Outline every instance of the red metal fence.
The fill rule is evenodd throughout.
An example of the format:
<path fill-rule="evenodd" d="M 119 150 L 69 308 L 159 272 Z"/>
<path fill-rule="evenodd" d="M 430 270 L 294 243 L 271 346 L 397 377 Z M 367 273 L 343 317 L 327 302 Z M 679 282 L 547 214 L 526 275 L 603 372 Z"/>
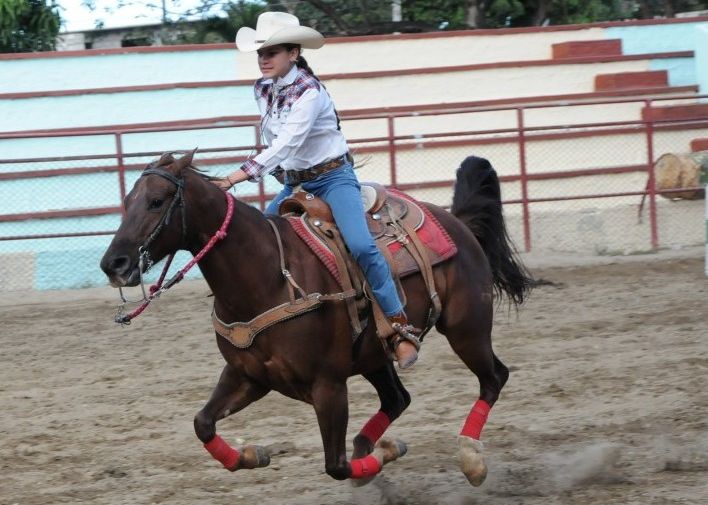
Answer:
<path fill-rule="evenodd" d="M 361 170 L 400 189 L 444 205 L 450 203 L 455 169 L 463 158 L 461 153 L 486 155 L 499 169 L 497 158 L 503 158 L 499 172 L 504 188 L 506 212 L 517 216 L 520 229 L 516 235 L 526 252 L 534 248 L 535 216 L 553 203 L 634 198 L 637 211 L 640 198 L 646 196 L 650 248 L 661 247 L 659 212 L 652 168 L 657 155 L 657 141 L 661 142 L 662 150 L 685 151 L 691 138 L 708 137 L 708 105 L 695 102 L 708 96 L 689 95 L 680 97 L 604 100 L 567 103 L 546 103 L 512 107 L 485 107 L 456 104 L 401 108 L 368 113 L 342 113 L 346 131 L 367 132 L 366 124 L 377 125 L 372 136 L 358 135 L 348 142 L 358 157 L 370 158 L 370 163 Z M 123 141 L 128 135 L 234 128 L 252 128 L 253 144 L 204 148 L 198 152 L 197 164 L 204 168 L 227 165 L 236 166 L 249 155 L 261 149 L 258 117 L 222 117 L 195 121 L 28 132 L 0 133 L 0 143 L 24 139 L 52 139 L 111 135 L 114 139 L 112 152 L 98 154 L 31 156 L 0 159 L 0 183 L 23 180 L 38 182 L 47 178 L 93 174 L 115 174 L 114 187 L 115 200 L 108 205 L 72 207 L 70 202 L 58 209 L 0 212 L 0 224 L 57 218 L 115 215 L 122 211 L 121 203 L 128 189 L 128 175 L 142 169 L 146 159 L 159 155 L 164 150 L 159 144 L 149 151 L 127 152 Z M 113 229 L 82 229 L 16 234 L 0 232 L 0 245 L 9 241 L 113 234 Z M 241 198 L 263 208 L 274 194 L 262 181 L 256 191 Z M 612 184 L 612 176 L 643 175 L 643 182 Z M 608 164 L 602 143 L 616 152 L 617 164 Z M 476 127 L 490 117 L 494 127 Z M 549 119 L 559 117 L 568 121 L 549 124 Z M 414 175 L 409 168 L 420 164 L 421 171 Z M 575 186 L 567 184 L 573 181 L 585 181 Z M 675 107 L 689 100 L 690 106 Z M 634 113 L 622 109 L 628 107 L 635 107 Z M 555 168 L 545 170 L 546 161 Z M 625 142 L 626 149 L 616 142 Z"/>

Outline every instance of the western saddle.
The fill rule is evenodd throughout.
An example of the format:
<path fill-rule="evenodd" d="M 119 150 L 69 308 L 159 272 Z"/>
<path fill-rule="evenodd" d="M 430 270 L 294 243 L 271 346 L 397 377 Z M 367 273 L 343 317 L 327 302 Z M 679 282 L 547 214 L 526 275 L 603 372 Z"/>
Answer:
<path fill-rule="evenodd" d="M 431 304 L 426 323 L 421 336 L 431 329 L 440 315 L 440 302 L 435 289 L 431 258 L 428 249 L 417 236 L 416 232 L 424 223 L 425 213 L 414 201 L 389 193 L 382 185 L 375 183 L 361 183 L 361 194 L 369 229 L 377 244 L 390 266 L 401 299 L 405 306 L 405 294 L 400 283 L 400 277 L 419 271 L 423 274 Z M 396 332 L 371 293 L 362 271 L 349 253 L 336 225 L 329 206 L 322 199 L 300 190 L 281 202 L 279 212 L 281 216 L 290 217 L 299 216 L 309 229 L 333 254 L 338 272 L 338 278 L 342 289 L 346 292 L 353 290 L 357 295 L 346 300 L 354 338 L 358 337 L 368 318 L 367 306 L 370 299 L 378 336 L 383 340 Z M 403 246 L 395 258 L 391 253 L 388 246 L 395 241 Z"/>

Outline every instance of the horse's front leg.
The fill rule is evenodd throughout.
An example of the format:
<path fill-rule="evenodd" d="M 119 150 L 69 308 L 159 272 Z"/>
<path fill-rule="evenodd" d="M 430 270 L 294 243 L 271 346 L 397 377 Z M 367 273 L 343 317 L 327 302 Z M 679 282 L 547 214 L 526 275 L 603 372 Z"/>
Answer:
<path fill-rule="evenodd" d="M 319 381 L 313 386 L 312 395 L 313 405 L 316 412 L 323 442 L 325 455 L 325 467 L 327 474 L 338 480 L 350 478 L 357 479 L 372 477 L 380 472 L 384 464 L 396 459 L 405 452 L 405 446 L 400 443 L 382 440 L 374 449 L 372 453 L 362 458 L 353 459 L 349 463 L 346 458 L 345 441 L 348 419 L 348 398 L 346 382 Z"/>
<path fill-rule="evenodd" d="M 196 415 L 194 421 L 196 435 L 204 444 L 205 449 L 228 470 L 249 469 L 266 466 L 271 462 L 266 449 L 260 446 L 247 446 L 237 449 L 232 447 L 216 433 L 216 422 L 243 409 L 251 403 L 261 398 L 267 394 L 268 390 L 254 383 L 240 373 L 232 366 L 227 364 L 224 368 L 210 399 L 207 403 Z"/>
<path fill-rule="evenodd" d="M 372 416 L 354 439 L 354 451 L 351 458 L 361 458 L 371 453 L 377 443 L 391 423 L 400 416 L 405 409 L 409 406 L 411 399 L 409 394 L 401 382 L 391 362 L 387 361 L 384 367 L 373 372 L 362 375 L 375 387 L 381 402 L 380 410 Z"/>

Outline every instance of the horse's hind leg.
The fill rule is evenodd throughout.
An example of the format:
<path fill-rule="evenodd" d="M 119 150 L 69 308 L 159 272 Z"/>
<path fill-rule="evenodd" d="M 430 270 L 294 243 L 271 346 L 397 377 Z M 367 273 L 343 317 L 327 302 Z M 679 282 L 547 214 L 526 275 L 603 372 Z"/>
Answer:
<path fill-rule="evenodd" d="M 472 485 L 479 486 L 486 479 L 487 469 L 483 454 L 483 446 L 480 440 L 481 433 L 491 408 L 497 400 L 501 390 L 508 378 L 508 370 L 493 352 L 491 342 L 491 310 L 486 314 L 474 314 L 474 308 L 459 323 L 452 327 L 439 326 L 439 330 L 446 335 L 454 351 L 477 377 L 480 385 L 480 392 L 461 430 L 458 441 L 462 470 Z"/>
<path fill-rule="evenodd" d="M 361 458 L 371 453 L 376 443 L 381 437 L 390 424 L 401 415 L 404 410 L 409 406 L 411 400 L 409 394 L 401 382 L 391 362 L 387 361 L 385 366 L 374 372 L 362 375 L 375 387 L 381 402 L 380 410 L 371 417 L 354 439 L 354 451 L 351 458 Z"/>
<path fill-rule="evenodd" d="M 227 364 L 224 368 L 210 399 L 207 403 L 196 415 L 194 421 L 195 431 L 198 437 L 204 444 L 207 451 L 226 468 L 231 471 L 267 466 L 270 462 L 268 453 L 262 446 L 247 446 L 239 450 L 232 447 L 216 433 L 216 422 L 228 416 L 241 410 L 251 403 L 263 397 L 269 391 L 252 382 L 237 372 L 231 365 Z"/>
<path fill-rule="evenodd" d="M 346 460 L 345 441 L 348 418 L 348 399 L 346 382 L 338 382 L 321 380 L 312 385 L 312 401 L 317 417 L 323 441 L 325 456 L 325 467 L 327 474 L 338 480 L 350 478 L 355 479 L 367 478 L 377 474 L 385 464 L 396 459 L 403 452 L 397 443 L 383 443 L 376 447 L 372 453 L 365 457 L 352 459 L 350 463 Z"/>

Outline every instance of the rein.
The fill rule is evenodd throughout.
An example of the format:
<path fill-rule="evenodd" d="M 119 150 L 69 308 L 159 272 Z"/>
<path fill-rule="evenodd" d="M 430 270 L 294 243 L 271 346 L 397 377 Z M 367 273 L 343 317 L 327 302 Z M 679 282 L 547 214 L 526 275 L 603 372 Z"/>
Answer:
<path fill-rule="evenodd" d="M 140 282 L 143 298 L 137 302 L 129 302 L 123 294 L 122 288 L 118 288 L 123 303 L 118 307 L 118 313 L 115 317 L 115 322 L 124 325 L 130 324 L 131 320 L 141 314 L 153 300 L 182 280 L 187 272 L 195 265 L 213 248 L 216 243 L 226 237 L 228 228 L 233 217 L 234 205 L 233 197 L 228 193 L 224 192 L 227 202 L 227 210 L 225 218 L 220 227 L 200 251 L 180 270 L 163 285 L 164 280 L 174 257 L 175 253 L 169 255 L 162 272 L 157 282 L 149 287 L 150 295 L 146 294 L 143 276 L 143 268 L 146 264 L 145 272 L 153 265 L 147 249 L 165 226 L 169 224 L 170 216 L 178 204 L 182 209 L 182 239 L 186 237 L 186 212 L 183 199 L 184 179 L 175 177 L 166 171 L 158 169 L 146 169 L 140 177 L 147 175 L 158 175 L 168 180 L 177 186 L 177 192 L 169 207 L 143 245 L 139 247 L 139 266 Z M 125 307 L 127 303 L 137 303 L 142 302 L 136 309 L 129 313 L 125 313 Z"/>

